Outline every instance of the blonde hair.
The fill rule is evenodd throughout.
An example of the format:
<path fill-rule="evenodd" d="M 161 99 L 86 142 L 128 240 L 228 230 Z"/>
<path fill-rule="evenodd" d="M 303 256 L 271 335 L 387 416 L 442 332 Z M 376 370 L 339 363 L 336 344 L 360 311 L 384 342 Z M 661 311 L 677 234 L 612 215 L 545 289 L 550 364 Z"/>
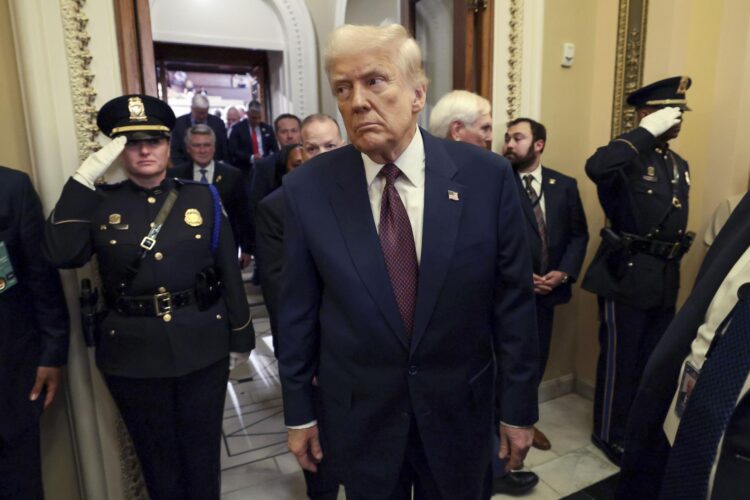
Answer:
<path fill-rule="evenodd" d="M 393 52 L 393 62 L 410 84 L 415 88 L 427 85 L 428 81 L 422 66 L 421 51 L 415 40 L 410 36 L 405 28 L 398 24 L 390 24 L 379 26 L 345 24 L 334 30 L 329 37 L 325 57 L 325 70 L 330 80 L 332 66 L 336 60 L 346 56 L 350 56 L 376 50 L 384 50 Z"/>
<path fill-rule="evenodd" d="M 454 90 L 444 95 L 435 105 L 430 114 L 429 129 L 432 134 L 438 137 L 445 138 L 449 138 L 451 122 L 459 121 L 466 125 L 470 125 L 482 116 L 491 113 L 491 105 L 489 101 L 483 97 L 471 92 L 463 90 Z"/>

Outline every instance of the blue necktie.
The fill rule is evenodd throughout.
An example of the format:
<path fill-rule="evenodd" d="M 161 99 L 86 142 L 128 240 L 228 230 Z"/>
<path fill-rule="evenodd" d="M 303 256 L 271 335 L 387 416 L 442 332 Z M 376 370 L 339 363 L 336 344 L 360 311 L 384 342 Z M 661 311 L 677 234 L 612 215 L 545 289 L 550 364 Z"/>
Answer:
<path fill-rule="evenodd" d="M 750 370 L 750 299 L 743 299 L 740 293 L 741 298 L 729 316 L 730 322 L 725 332 L 715 345 L 704 363 L 681 420 L 662 483 L 660 500 L 706 500 L 710 473 L 720 440 L 734 411 L 737 399 Z"/>
<path fill-rule="evenodd" d="M 199 169 L 199 170 L 201 174 L 200 182 L 204 183 L 208 183 L 208 180 L 206 176 L 207 170 L 208 169 L 203 168 Z"/>

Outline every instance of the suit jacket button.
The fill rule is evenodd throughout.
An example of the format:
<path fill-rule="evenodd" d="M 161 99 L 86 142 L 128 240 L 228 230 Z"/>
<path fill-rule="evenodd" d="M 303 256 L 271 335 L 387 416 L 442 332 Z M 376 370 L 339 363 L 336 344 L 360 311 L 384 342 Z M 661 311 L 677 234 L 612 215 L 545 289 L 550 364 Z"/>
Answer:
<path fill-rule="evenodd" d="M 410 365 L 408 371 L 409 375 L 415 375 L 418 373 L 418 369 L 416 365 Z"/>

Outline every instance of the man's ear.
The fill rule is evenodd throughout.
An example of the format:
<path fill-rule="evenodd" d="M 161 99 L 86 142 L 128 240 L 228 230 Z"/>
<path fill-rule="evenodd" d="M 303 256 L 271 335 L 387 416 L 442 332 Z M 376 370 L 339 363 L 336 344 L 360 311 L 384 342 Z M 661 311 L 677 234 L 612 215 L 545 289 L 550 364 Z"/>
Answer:
<path fill-rule="evenodd" d="M 418 113 L 422 111 L 425 105 L 426 100 L 427 84 L 420 84 L 415 88 L 414 92 L 414 96 L 412 104 L 412 110 L 414 114 Z"/>
<path fill-rule="evenodd" d="M 539 155 L 542 152 L 545 146 L 545 141 L 541 139 L 540 139 L 534 142 L 534 149 Z"/>
<path fill-rule="evenodd" d="M 460 140 L 460 134 L 464 127 L 464 123 L 459 120 L 455 120 L 450 123 L 448 134 L 449 138 L 456 141 Z"/>

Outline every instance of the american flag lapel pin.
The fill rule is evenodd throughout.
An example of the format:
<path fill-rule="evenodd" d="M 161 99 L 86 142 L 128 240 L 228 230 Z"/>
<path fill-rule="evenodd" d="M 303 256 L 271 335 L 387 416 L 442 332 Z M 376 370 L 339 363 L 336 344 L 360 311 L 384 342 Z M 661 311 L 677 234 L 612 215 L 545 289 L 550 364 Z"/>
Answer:
<path fill-rule="evenodd" d="M 452 201 L 459 201 L 459 193 L 455 191 L 449 190 L 448 193 L 448 199 Z"/>

